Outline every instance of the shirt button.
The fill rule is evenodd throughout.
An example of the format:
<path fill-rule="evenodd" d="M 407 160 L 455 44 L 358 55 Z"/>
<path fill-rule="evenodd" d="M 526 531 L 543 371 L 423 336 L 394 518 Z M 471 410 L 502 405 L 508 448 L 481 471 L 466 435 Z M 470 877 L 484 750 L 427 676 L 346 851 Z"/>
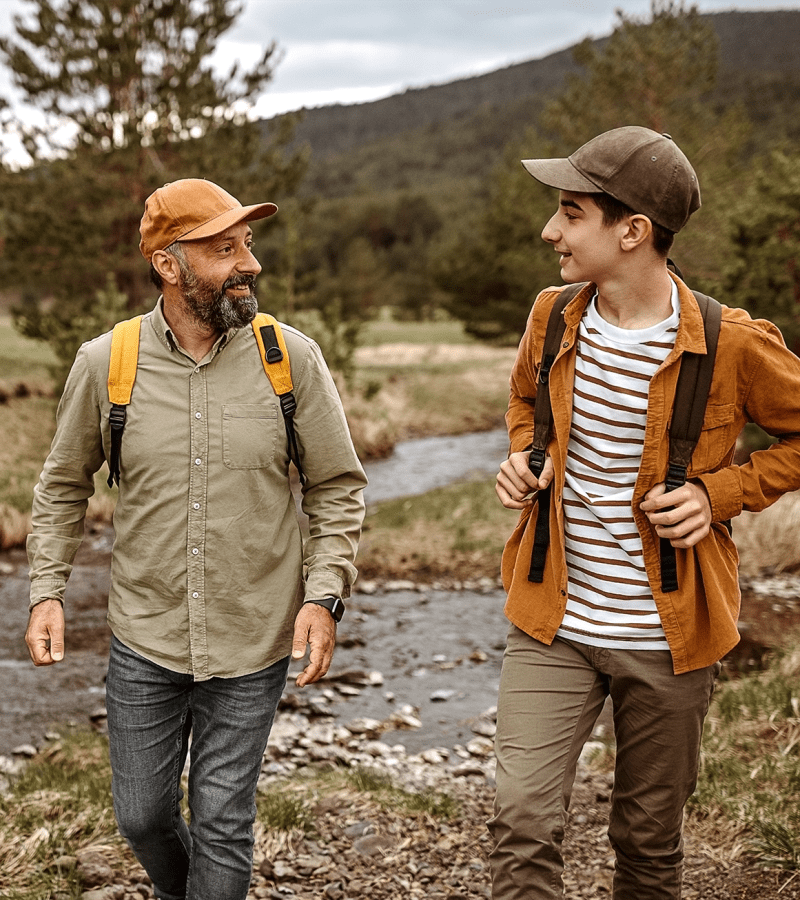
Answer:
<path fill-rule="evenodd" d="M 197 466 L 201 465 L 202 461 L 200 458 L 196 458 L 195 461 L 195 465 Z"/>
<path fill-rule="evenodd" d="M 202 414 L 200 412 L 196 412 L 195 414 L 195 418 L 197 419 L 201 419 L 202 418 Z"/>
<path fill-rule="evenodd" d="M 193 548 L 192 550 L 192 554 L 194 555 L 198 555 L 199 553 L 199 549 L 197 548 Z"/>
<path fill-rule="evenodd" d="M 199 510 L 200 508 L 200 503 L 195 502 L 193 505 L 193 507 L 195 510 Z"/>
<path fill-rule="evenodd" d="M 195 599 L 199 598 L 199 592 L 196 592 L 196 591 L 192 593 L 192 597 Z"/>

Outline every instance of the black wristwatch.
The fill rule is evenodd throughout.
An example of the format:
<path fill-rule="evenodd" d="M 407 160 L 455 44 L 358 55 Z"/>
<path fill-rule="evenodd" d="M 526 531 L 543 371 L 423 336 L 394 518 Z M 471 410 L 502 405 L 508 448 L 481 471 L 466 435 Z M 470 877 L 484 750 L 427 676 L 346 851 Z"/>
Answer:
<path fill-rule="evenodd" d="M 341 598 L 331 596 L 319 599 L 310 599 L 305 602 L 321 606 L 328 610 L 336 623 L 340 622 L 345 611 L 345 606 Z"/>

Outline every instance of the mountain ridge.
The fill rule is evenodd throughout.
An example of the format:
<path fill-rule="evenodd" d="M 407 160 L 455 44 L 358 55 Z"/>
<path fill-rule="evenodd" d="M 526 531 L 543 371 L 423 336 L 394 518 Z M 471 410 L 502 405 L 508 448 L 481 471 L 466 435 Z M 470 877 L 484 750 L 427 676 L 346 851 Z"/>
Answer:
<path fill-rule="evenodd" d="M 567 75 L 581 71 L 572 57 L 576 44 L 542 57 L 511 64 L 492 72 L 460 78 L 446 83 L 411 88 L 378 100 L 354 104 L 335 104 L 302 110 L 301 119 L 295 129 L 294 146 L 310 146 L 314 161 L 323 161 L 375 142 L 396 137 L 410 131 L 436 127 L 467 117 L 482 109 L 509 107 L 522 102 L 533 113 L 542 108 L 548 97 L 562 86 Z M 781 76 L 791 76 L 792 83 L 800 83 L 800 9 L 779 9 L 704 13 L 700 19 L 712 23 L 719 41 L 719 75 L 718 102 L 725 102 L 734 86 L 750 112 L 762 113 L 759 93 L 781 82 Z M 608 36 L 592 40 L 595 46 L 602 47 Z M 262 121 L 266 128 L 279 117 Z M 764 47 L 769 47 L 769 57 L 765 59 Z"/>

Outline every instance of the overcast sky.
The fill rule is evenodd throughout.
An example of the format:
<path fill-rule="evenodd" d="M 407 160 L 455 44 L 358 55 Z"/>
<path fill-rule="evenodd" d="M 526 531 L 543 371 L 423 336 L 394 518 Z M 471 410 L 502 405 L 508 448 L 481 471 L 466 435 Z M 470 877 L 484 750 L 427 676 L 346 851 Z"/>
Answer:
<path fill-rule="evenodd" d="M 419 87 L 491 71 L 509 64 L 543 56 L 566 47 L 587 36 L 598 37 L 611 33 L 617 8 L 628 14 L 647 17 L 651 0 L 540 0 L 488 2 L 481 0 L 246 0 L 244 12 L 219 47 L 218 62 L 226 68 L 237 58 L 246 66 L 255 61 L 268 43 L 276 39 L 283 55 L 272 81 L 255 111 L 264 118 L 289 110 L 335 103 L 348 104 L 378 99 L 411 87 Z M 700 11 L 733 9 L 800 9 L 800 1 L 776 0 L 698 0 Z M 12 14 L 32 7 L 23 0 L 0 0 L 0 34 L 12 31 Z M 0 70 L 0 96 L 8 93 L 8 77 Z"/>

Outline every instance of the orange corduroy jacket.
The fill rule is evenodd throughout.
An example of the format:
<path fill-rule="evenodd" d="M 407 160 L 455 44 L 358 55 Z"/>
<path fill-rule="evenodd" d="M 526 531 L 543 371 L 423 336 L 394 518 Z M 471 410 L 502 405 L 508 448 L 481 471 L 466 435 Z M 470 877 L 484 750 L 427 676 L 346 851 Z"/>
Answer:
<path fill-rule="evenodd" d="M 648 490 L 665 480 L 668 462 L 668 434 L 681 356 L 685 352 L 705 353 L 705 338 L 701 314 L 693 294 L 677 277 L 681 314 L 674 348 L 653 377 L 649 393 L 645 441 L 633 498 L 634 518 L 643 543 L 645 567 L 670 648 L 676 674 L 708 666 L 722 658 L 738 641 L 737 621 L 740 604 L 737 550 L 723 522 L 745 510 L 760 511 L 784 494 L 800 488 L 800 358 L 788 350 L 778 329 L 766 320 L 754 320 L 743 310 L 724 307 L 714 373 L 701 435 L 687 477 L 702 481 L 710 499 L 713 523 L 709 534 L 691 549 L 677 551 L 679 590 L 668 593 L 661 592 L 659 542 L 654 529 L 638 507 Z M 502 554 L 502 575 L 508 596 L 505 611 L 510 621 L 537 640 L 551 644 L 563 618 L 568 594 L 568 577 L 565 559 L 562 496 L 567 445 L 570 431 L 577 330 L 584 311 L 596 288 L 589 284 L 565 309 L 566 330 L 549 378 L 554 423 L 548 448 L 555 470 L 550 507 L 551 538 L 542 584 L 528 582 L 536 505 L 524 511 Z M 511 453 L 531 448 L 537 380 L 549 313 L 561 288 L 548 288 L 536 298 L 510 379 L 510 401 L 507 416 Z M 736 440 L 746 422 L 754 422 L 779 440 L 768 449 L 755 452 L 744 465 L 733 465 Z"/>

